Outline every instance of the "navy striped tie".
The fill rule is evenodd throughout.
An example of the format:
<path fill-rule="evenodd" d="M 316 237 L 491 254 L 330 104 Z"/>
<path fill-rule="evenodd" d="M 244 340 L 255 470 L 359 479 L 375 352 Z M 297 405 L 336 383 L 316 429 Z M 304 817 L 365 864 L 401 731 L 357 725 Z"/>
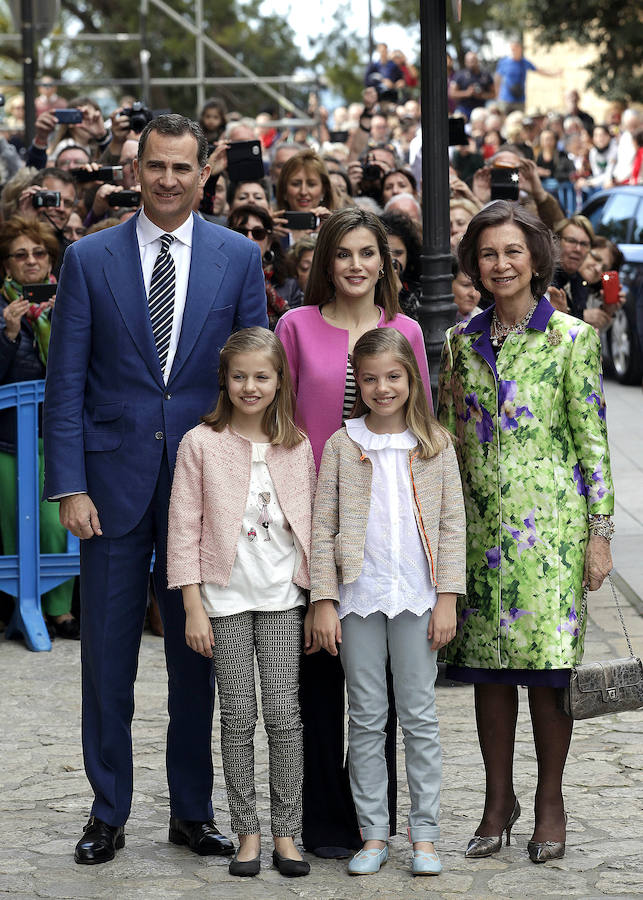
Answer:
<path fill-rule="evenodd" d="M 152 329 L 160 362 L 161 370 L 164 371 L 167 359 L 172 329 L 175 291 L 175 266 L 169 249 L 171 244 L 174 240 L 174 236 L 166 233 L 161 236 L 161 248 L 155 262 L 150 287 L 148 303 Z"/>

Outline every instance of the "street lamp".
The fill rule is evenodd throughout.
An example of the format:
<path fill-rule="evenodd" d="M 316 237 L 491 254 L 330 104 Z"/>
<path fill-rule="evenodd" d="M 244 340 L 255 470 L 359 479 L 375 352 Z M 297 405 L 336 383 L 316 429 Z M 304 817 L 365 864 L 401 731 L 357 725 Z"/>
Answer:
<path fill-rule="evenodd" d="M 421 65 L 423 241 L 421 287 L 421 301 L 418 317 L 423 331 L 431 375 L 431 382 L 435 399 L 440 358 L 446 329 L 455 323 L 455 308 L 451 286 L 448 154 L 448 114 L 446 60 L 446 0 L 420 0 Z"/>

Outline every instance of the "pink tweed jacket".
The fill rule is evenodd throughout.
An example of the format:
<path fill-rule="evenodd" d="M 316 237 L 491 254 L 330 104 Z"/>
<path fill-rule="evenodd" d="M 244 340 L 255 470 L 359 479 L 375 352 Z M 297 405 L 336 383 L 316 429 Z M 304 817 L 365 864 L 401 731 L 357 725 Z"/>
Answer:
<path fill-rule="evenodd" d="M 202 423 L 185 434 L 179 446 L 169 508 L 167 568 L 169 588 L 208 582 L 225 587 L 229 582 L 233 566 L 250 484 L 252 443 L 228 428 L 219 433 Z M 310 587 L 309 565 L 311 537 L 311 522 L 316 480 L 315 466 L 310 443 L 306 440 L 291 449 L 271 445 L 266 452 L 266 460 L 280 506 L 292 530 L 301 560 L 293 581 L 305 590 Z"/>
<path fill-rule="evenodd" d="M 314 508 L 311 571 L 311 602 L 323 599 L 339 600 L 339 583 L 347 584 L 355 581 L 362 570 L 366 532 L 371 500 L 372 464 L 367 455 L 348 435 L 343 426 L 327 441 L 323 454 Z M 431 573 L 431 582 L 438 592 L 465 593 L 465 511 L 458 463 L 453 445 L 449 442 L 446 448 L 430 459 L 420 459 L 410 450 L 409 457 L 411 483 L 414 487 L 414 514 Z"/>

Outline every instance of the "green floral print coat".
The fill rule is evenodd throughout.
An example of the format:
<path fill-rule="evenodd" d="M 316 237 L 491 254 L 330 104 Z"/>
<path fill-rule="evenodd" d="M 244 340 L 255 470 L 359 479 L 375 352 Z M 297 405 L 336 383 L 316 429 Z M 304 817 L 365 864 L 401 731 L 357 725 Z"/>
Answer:
<path fill-rule="evenodd" d="M 458 599 L 457 637 L 447 646 L 446 661 L 459 666 L 490 669 L 567 669 L 582 659 L 584 632 L 579 626 L 584 558 L 588 536 L 587 513 L 612 514 L 613 498 L 598 336 L 592 327 L 556 310 L 542 297 L 524 334 L 509 334 L 495 359 L 490 339 L 492 308 L 448 330 L 440 368 L 439 419 L 455 436 L 467 517 L 467 595 Z"/>

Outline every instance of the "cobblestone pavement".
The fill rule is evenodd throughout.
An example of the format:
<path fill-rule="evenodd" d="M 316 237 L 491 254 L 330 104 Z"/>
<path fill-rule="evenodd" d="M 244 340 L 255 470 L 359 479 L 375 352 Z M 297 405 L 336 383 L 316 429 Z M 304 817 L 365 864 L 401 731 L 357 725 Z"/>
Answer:
<path fill-rule="evenodd" d="M 257 728 L 257 780 L 265 844 L 262 875 L 252 880 L 229 877 L 226 860 L 199 857 L 167 842 L 168 798 L 164 772 L 166 713 L 165 672 L 161 640 L 146 634 L 142 644 L 134 723 L 135 795 L 124 848 L 112 863 L 96 867 L 78 867 L 72 860 L 73 847 L 88 814 L 90 796 L 82 765 L 79 728 L 79 644 L 58 639 L 51 653 L 28 653 L 22 644 L 0 640 L 0 677 L 4 686 L 0 701 L 0 894 L 21 898 L 175 898 L 192 897 L 339 900 L 343 898 L 409 898 L 426 893 L 443 898 L 583 898 L 643 896 L 643 715 L 628 713 L 577 724 L 566 774 L 566 801 L 569 814 L 567 854 L 563 860 L 535 867 L 527 858 L 526 847 L 533 824 L 532 808 L 536 771 L 525 691 L 521 691 L 521 705 L 516 752 L 516 790 L 524 811 L 513 832 L 511 845 L 489 860 L 465 861 L 462 851 L 476 827 L 483 805 L 483 773 L 476 739 L 471 687 L 437 689 L 444 757 L 442 838 L 438 845 L 445 871 L 437 878 L 412 879 L 408 869 L 409 848 L 402 836 L 393 838 L 391 860 L 378 876 L 349 878 L 343 862 L 312 860 L 312 874 L 305 879 L 284 880 L 270 866 L 266 744 L 262 727 Z M 592 596 L 592 615 L 586 660 L 627 654 L 608 588 Z M 221 830 L 230 833 L 218 744 L 218 725 L 215 729 L 215 810 Z M 636 648 L 643 649 L 643 617 L 626 603 L 625 611 Z M 403 821 L 409 801 L 406 787 L 400 784 L 400 813 Z M 404 773 L 401 741 L 400 772 Z"/>

